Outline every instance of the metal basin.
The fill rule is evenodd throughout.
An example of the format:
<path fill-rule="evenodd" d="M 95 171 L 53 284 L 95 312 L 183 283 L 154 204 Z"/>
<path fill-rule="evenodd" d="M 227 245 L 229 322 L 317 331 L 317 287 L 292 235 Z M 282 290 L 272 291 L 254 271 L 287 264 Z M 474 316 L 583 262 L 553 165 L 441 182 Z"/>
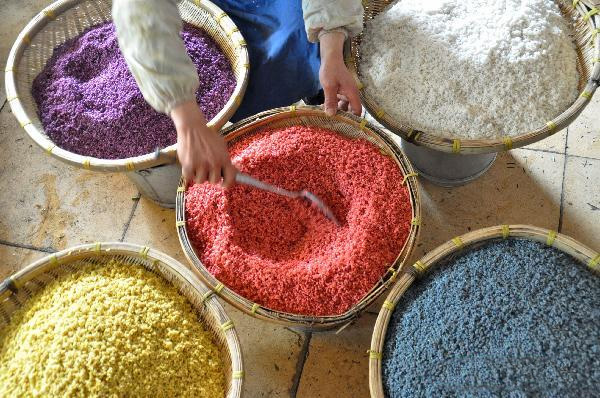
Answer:
<path fill-rule="evenodd" d="M 428 180 L 437 185 L 445 187 L 453 187 L 466 184 L 476 179 L 485 173 L 491 166 L 497 157 L 497 153 L 466 155 L 447 153 L 438 151 L 425 147 L 415 145 L 403 139 L 401 145 L 403 150 L 420 176 Z"/>
<path fill-rule="evenodd" d="M 156 166 L 151 168 L 126 173 L 127 177 L 136 185 L 141 195 L 153 201 L 162 207 L 171 208 L 175 208 L 175 202 L 177 193 L 177 189 L 181 176 L 181 166 L 177 163 Z"/>

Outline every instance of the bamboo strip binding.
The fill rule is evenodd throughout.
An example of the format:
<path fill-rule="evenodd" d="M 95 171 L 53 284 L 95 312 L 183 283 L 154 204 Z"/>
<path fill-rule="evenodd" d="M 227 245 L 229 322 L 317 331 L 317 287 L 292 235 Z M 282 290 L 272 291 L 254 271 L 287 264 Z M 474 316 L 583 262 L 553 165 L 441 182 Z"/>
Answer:
<path fill-rule="evenodd" d="M 13 45 L 8 58 L 5 71 L 6 93 L 13 113 L 33 141 L 45 150 L 52 148 L 48 154 L 70 165 L 96 171 L 111 172 L 130 172 L 173 162 L 176 157 L 176 145 L 172 145 L 159 151 L 123 159 L 99 159 L 76 154 L 56 146 L 47 136 L 39 119 L 37 107 L 31 93 L 32 82 L 45 65 L 55 47 L 78 35 L 91 26 L 111 20 L 111 0 L 58 0 L 50 5 L 31 20 L 19 35 Z M 239 106 L 246 90 L 249 74 L 249 57 L 246 45 L 242 45 L 243 36 L 235 24 L 219 7 L 207 0 L 201 2 L 188 0 L 178 0 L 178 7 L 184 21 L 203 29 L 213 38 L 230 61 L 236 80 L 236 87 L 225 106 L 207 125 L 218 130 L 231 118 Z"/>
<path fill-rule="evenodd" d="M 600 13 L 593 13 L 594 8 L 600 8 L 596 0 L 583 0 L 575 2 L 564 0 L 555 0 L 564 16 L 573 28 L 577 54 L 577 68 L 580 75 L 579 87 L 580 95 L 569 108 L 552 120 L 533 131 L 525 132 L 519 136 L 474 140 L 443 138 L 431 133 L 416 131 L 401 120 L 394 120 L 366 91 L 360 82 L 359 65 L 361 61 L 361 50 L 362 34 L 354 38 L 346 47 L 346 64 L 356 80 L 359 84 L 361 101 L 368 112 L 380 123 L 392 132 L 417 145 L 421 145 L 436 150 L 449 153 L 472 154 L 493 153 L 525 146 L 550 136 L 565 128 L 576 119 L 588 104 L 600 82 L 600 63 L 595 61 L 600 59 L 600 36 L 596 33 L 600 27 Z M 395 0 L 363 0 L 364 12 L 363 25 L 387 8 Z"/>
<path fill-rule="evenodd" d="M 370 352 L 380 353 L 379 358 L 369 357 L 369 387 L 372 398 L 385 398 L 382 376 L 382 356 L 388 327 L 392 314 L 388 307 L 394 307 L 418 276 L 439 263 L 452 257 L 461 251 L 494 239 L 521 238 L 537 241 L 554 247 L 570 255 L 588 266 L 600 276 L 600 254 L 596 252 L 570 237 L 547 229 L 526 225 L 500 225 L 473 231 L 458 237 L 463 246 L 457 246 L 455 238 L 439 246 L 427 254 L 413 265 L 404 268 L 404 272 L 398 281 L 392 288 L 377 318 L 371 340 Z"/>
<path fill-rule="evenodd" d="M 328 128 L 348 137 L 366 139 L 376 146 L 388 156 L 392 157 L 404 175 L 415 175 L 412 167 L 396 144 L 384 132 L 360 118 L 345 112 L 340 112 L 332 117 L 327 117 L 321 108 L 312 106 L 301 106 L 273 109 L 243 120 L 223 130 L 226 142 L 232 143 L 243 136 L 265 128 L 273 128 L 296 125 L 311 125 Z M 284 325 L 309 330 L 323 330 L 344 327 L 351 323 L 359 314 L 374 301 L 393 283 L 400 268 L 408 259 L 416 243 L 421 227 L 421 222 L 414 222 L 403 248 L 390 269 L 374 287 L 354 306 L 343 314 L 335 316 L 309 316 L 280 312 L 263 307 L 235 293 L 226 286 L 216 293 L 231 305 L 251 316 Z M 187 258 L 202 280 L 209 286 L 216 286 L 219 282 L 204 266 L 196 254 L 191 242 L 188 238 L 185 221 L 185 195 L 184 182 L 181 181 L 176 200 L 176 226 L 182 248 Z M 405 182 L 408 188 L 413 212 L 411 220 L 421 220 L 420 195 L 416 178 L 408 178 Z"/>
<path fill-rule="evenodd" d="M 30 299 L 33 294 L 38 291 L 61 274 L 73 272 L 82 260 L 102 264 L 113 258 L 126 260 L 145 267 L 176 287 L 190 302 L 198 314 L 199 321 L 213 335 L 215 343 L 220 347 L 225 369 L 225 384 L 226 398 L 241 398 L 244 371 L 240 343 L 233 324 L 220 303 L 214 296 L 202 301 L 204 295 L 211 292 L 194 274 L 183 265 L 165 254 L 150 248 L 126 243 L 115 242 L 113 243 L 100 243 L 81 245 L 46 256 L 14 274 L 0 284 L 0 328 L 4 327 L 10 320 L 12 313 Z M 221 325 L 227 325 L 224 329 Z"/>

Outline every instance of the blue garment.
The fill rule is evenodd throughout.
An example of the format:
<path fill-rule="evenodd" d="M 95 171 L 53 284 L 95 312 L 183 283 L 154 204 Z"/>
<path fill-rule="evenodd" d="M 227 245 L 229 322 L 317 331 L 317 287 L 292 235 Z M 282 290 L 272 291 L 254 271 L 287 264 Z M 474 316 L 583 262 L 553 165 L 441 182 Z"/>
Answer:
<path fill-rule="evenodd" d="M 320 63 L 318 45 L 307 41 L 302 13 L 301 2 L 296 0 L 214 0 L 212 1 L 226 12 L 239 28 L 246 41 L 250 59 L 250 71 L 248 85 L 242 103 L 231 120 L 233 122 L 272 108 L 290 105 L 302 98 L 315 95 L 320 87 L 318 75 Z"/>

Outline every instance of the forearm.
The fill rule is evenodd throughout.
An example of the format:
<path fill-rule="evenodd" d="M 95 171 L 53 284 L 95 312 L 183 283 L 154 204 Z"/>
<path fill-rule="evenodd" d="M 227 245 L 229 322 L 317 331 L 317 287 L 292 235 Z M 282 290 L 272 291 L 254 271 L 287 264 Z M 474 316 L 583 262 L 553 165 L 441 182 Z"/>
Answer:
<path fill-rule="evenodd" d="M 187 100 L 175 105 L 171 110 L 169 114 L 171 117 L 177 130 L 178 140 L 189 134 L 198 132 L 205 133 L 209 132 L 210 130 L 207 126 L 207 121 L 195 100 Z M 191 125 L 195 125 L 198 129 L 194 131 L 186 128 Z"/>
<path fill-rule="evenodd" d="M 344 42 L 346 37 L 344 33 L 338 32 L 330 32 L 321 35 L 320 42 L 320 53 L 322 62 L 343 62 L 343 52 Z"/>
<path fill-rule="evenodd" d="M 160 112 L 169 114 L 173 107 L 183 102 L 193 100 L 199 83 L 197 72 L 194 65 L 187 54 L 184 44 L 179 34 L 182 25 L 181 18 L 174 0 L 114 0 L 112 12 L 121 51 L 146 101 L 155 109 Z"/>
<path fill-rule="evenodd" d="M 224 185 L 228 186 L 234 183 L 236 170 L 232 164 L 223 137 L 208 127 L 206 119 L 196 102 L 195 94 L 199 83 L 198 75 L 194 65 L 188 56 L 180 34 L 182 24 L 175 0 L 113 0 L 113 20 L 116 27 L 121 51 L 146 101 L 155 109 L 172 117 L 177 133 L 177 155 L 182 168 L 182 175 L 188 181 L 219 183 L 222 179 Z"/>
<path fill-rule="evenodd" d="M 354 79 L 344 64 L 343 54 L 344 44 L 346 37 L 345 33 L 334 31 L 327 31 L 320 35 L 320 50 L 321 58 L 320 79 L 325 95 L 325 110 L 328 115 L 333 115 L 338 107 L 342 109 L 347 109 L 350 102 L 350 109 L 359 116 L 362 110 L 358 90 Z"/>

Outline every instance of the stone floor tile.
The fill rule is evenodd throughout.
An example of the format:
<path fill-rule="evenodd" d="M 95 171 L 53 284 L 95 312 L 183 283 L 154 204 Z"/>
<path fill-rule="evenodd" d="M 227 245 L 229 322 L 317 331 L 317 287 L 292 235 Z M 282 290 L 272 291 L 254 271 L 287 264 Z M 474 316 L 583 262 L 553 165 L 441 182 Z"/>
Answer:
<path fill-rule="evenodd" d="M 175 210 L 161 207 L 149 200 L 142 197 L 138 204 L 123 241 L 148 246 L 160 251 L 174 258 L 183 264 L 189 266 L 178 239 L 175 224 Z"/>
<path fill-rule="evenodd" d="M 561 232 L 570 236 L 589 246 L 596 251 L 600 251 L 600 186 L 598 182 L 600 175 L 600 160 L 590 159 L 568 156 L 565 174 L 563 205 L 563 216 Z"/>
<path fill-rule="evenodd" d="M 244 389 L 244 396 L 250 398 L 289 398 L 296 371 L 296 367 L 305 337 L 305 333 L 286 328 L 280 325 L 256 319 L 245 314 L 225 303 L 224 305 L 227 313 L 234 323 L 239 336 L 242 348 L 245 370 Z"/>
<path fill-rule="evenodd" d="M 19 248 L 0 244 L 0 281 L 4 280 L 7 277 L 48 254 L 44 252 L 22 248 Z"/>
<path fill-rule="evenodd" d="M 582 113 L 569 127 L 569 132 L 567 144 L 567 154 L 600 159 L 600 92 L 597 90 L 590 103 Z"/>
<path fill-rule="evenodd" d="M 535 150 L 517 149 L 512 151 L 499 153 L 497 159 L 488 172 L 481 177 L 466 185 L 454 188 L 441 188 L 420 177 L 423 223 L 420 237 L 407 263 L 412 263 L 434 248 L 454 237 L 475 229 L 501 224 L 524 223 L 548 228 L 557 229 L 559 222 L 561 189 L 565 155 Z M 375 312 L 379 310 L 387 294 L 385 293 L 369 307 L 369 311 Z"/>
<path fill-rule="evenodd" d="M 37 247 L 51 247 L 58 250 L 85 242 L 118 240 L 121 236 L 125 225 L 131 212 L 132 204 L 131 197 L 136 194 L 136 189 L 123 174 L 111 174 L 90 172 L 67 165 L 47 155 L 31 141 L 9 110 L 5 108 L 0 114 L 0 146 L 2 150 L 0 157 L 0 186 L 4 187 L 0 200 L 1 215 L 0 220 L 0 240 L 16 243 L 27 244 Z"/>
<path fill-rule="evenodd" d="M 366 353 L 369 348 L 376 315 L 365 313 L 356 323 L 346 328 L 337 335 L 333 332 L 327 332 L 313 333 L 297 394 L 297 398 L 327 398 L 331 397 L 362 398 L 369 396 L 368 375 L 368 357 Z"/>
<path fill-rule="evenodd" d="M 439 187 L 421 179 L 423 214 L 423 227 L 418 245 L 413 254 L 413 261 L 453 237 L 475 229 L 501 224 L 520 223 L 555 229 L 558 228 L 564 155 L 551 153 L 523 150 L 516 150 L 508 152 L 500 153 L 494 165 L 485 175 L 469 184 L 452 189 Z"/>

